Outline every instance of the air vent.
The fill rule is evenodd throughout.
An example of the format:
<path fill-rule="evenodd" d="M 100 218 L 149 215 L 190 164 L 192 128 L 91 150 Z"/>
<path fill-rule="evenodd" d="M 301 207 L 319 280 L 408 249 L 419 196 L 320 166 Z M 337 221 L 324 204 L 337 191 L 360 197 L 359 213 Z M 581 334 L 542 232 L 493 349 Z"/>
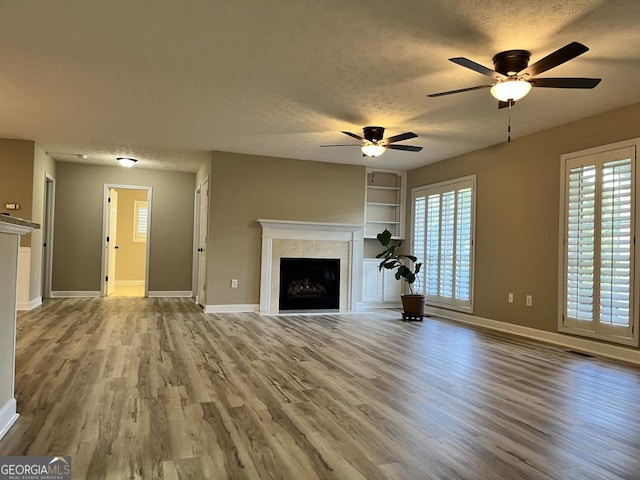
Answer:
<path fill-rule="evenodd" d="M 587 353 L 571 350 L 569 350 L 565 352 L 571 354 L 586 358 L 595 358 L 594 356 Z"/>

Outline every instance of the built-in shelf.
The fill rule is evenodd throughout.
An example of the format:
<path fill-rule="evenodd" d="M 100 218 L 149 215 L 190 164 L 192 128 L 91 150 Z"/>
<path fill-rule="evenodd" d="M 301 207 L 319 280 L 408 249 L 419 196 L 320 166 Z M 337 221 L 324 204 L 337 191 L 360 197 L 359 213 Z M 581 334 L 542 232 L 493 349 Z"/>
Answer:
<path fill-rule="evenodd" d="M 405 172 L 386 170 L 367 169 L 366 176 L 365 231 L 365 238 L 374 238 L 386 228 L 391 232 L 393 237 L 400 239 L 404 238 L 404 230 L 406 178 Z"/>

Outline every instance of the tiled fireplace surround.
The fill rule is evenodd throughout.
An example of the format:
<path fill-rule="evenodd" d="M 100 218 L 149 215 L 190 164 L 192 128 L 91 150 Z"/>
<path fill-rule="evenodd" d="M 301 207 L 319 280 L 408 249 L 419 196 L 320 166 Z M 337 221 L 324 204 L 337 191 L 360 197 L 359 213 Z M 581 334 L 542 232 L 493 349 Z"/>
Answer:
<path fill-rule="evenodd" d="M 340 258 L 340 279 L 339 312 L 359 311 L 362 272 L 363 248 L 363 225 L 335 223 L 307 222 L 259 219 L 262 229 L 261 276 L 260 289 L 260 314 L 279 314 L 280 262 L 281 257 L 294 258 Z"/>

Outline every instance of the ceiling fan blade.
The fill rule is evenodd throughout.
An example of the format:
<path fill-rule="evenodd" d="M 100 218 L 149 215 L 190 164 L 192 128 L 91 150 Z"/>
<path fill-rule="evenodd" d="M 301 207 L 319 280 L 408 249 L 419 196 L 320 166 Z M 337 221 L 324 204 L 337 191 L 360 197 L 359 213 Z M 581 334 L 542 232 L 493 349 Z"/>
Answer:
<path fill-rule="evenodd" d="M 390 145 L 385 146 L 387 149 L 396 150 L 401 150 L 406 151 L 417 152 L 421 151 L 424 148 L 419 146 L 401 145 L 394 144 Z"/>
<path fill-rule="evenodd" d="M 400 134 L 386 138 L 384 143 L 388 144 L 418 137 L 418 135 L 412 132 L 405 132 L 407 133 Z"/>
<path fill-rule="evenodd" d="M 488 76 L 495 79 L 502 79 L 506 77 L 500 73 L 495 71 L 464 57 L 455 57 L 448 60 L 459 65 L 470 69 L 474 71 L 483 75 Z"/>
<path fill-rule="evenodd" d="M 320 145 L 320 147 L 334 147 L 351 146 L 362 146 L 359 144 L 331 144 L 329 145 Z"/>
<path fill-rule="evenodd" d="M 601 79 L 593 78 L 574 78 L 567 77 L 563 78 L 537 78 L 530 81 L 534 87 L 559 88 L 584 89 L 591 89 L 595 87 L 600 83 Z"/>
<path fill-rule="evenodd" d="M 521 71 L 516 75 L 521 76 L 527 75 L 531 78 L 539 74 L 556 67 L 588 51 L 590 49 L 582 44 L 577 42 L 573 42 L 559 49 Z"/>
<path fill-rule="evenodd" d="M 482 85 L 480 86 L 470 87 L 461 89 L 431 94 L 427 94 L 427 97 L 433 98 L 443 96 L 460 93 L 492 87 L 494 85 Z"/>
<path fill-rule="evenodd" d="M 344 131 L 340 132 L 344 134 L 345 134 L 361 141 L 362 141 L 366 140 L 362 137 L 356 134 L 350 132 Z"/>

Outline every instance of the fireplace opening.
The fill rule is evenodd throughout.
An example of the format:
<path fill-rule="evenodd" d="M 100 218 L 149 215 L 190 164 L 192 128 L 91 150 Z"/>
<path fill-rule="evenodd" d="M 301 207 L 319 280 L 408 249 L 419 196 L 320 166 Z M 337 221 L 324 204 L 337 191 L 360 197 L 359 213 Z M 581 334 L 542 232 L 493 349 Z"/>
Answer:
<path fill-rule="evenodd" d="M 312 258 L 280 258 L 280 277 L 279 310 L 287 310 L 339 309 L 339 301 L 340 259 Z"/>

